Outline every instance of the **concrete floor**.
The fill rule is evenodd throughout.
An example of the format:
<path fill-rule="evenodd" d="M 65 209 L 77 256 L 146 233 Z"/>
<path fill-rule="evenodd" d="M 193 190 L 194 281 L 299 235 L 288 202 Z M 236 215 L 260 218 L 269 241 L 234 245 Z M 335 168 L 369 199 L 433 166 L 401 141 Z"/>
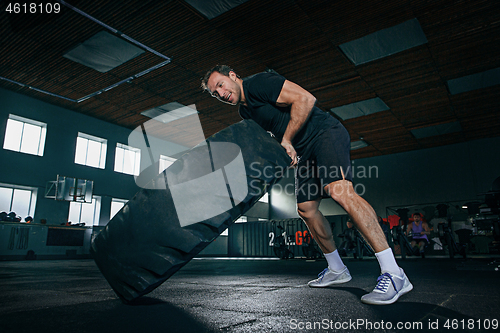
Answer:
<path fill-rule="evenodd" d="M 496 258 L 453 259 L 436 258 L 397 260 L 414 285 L 414 290 L 391 306 L 373 306 L 362 304 L 359 298 L 374 287 L 378 272 L 378 264 L 373 258 L 360 261 L 345 259 L 354 280 L 338 287 L 325 289 L 311 289 L 305 284 L 326 266 L 325 260 L 309 261 L 301 259 L 287 260 L 241 260 L 194 259 L 157 289 L 129 305 L 123 304 L 114 294 L 92 260 L 14 261 L 0 263 L 0 332 L 106 333 L 115 332 L 294 332 L 401 332 L 405 331 L 434 332 L 452 331 L 481 332 L 492 331 L 500 319 L 500 271 L 494 270 L 500 263 Z"/>

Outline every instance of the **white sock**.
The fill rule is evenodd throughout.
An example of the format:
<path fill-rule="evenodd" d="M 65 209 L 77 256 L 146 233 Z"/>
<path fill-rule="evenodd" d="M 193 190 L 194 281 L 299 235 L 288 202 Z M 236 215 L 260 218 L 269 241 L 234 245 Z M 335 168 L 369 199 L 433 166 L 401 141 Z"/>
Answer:
<path fill-rule="evenodd" d="M 386 272 L 400 276 L 402 275 L 400 267 L 397 264 L 391 248 L 382 251 L 375 254 L 380 266 L 381 270 L 382 273 Z"/>
<path fill-rule="evenodd" d="M 329 269 L 335 271 L 335 272 L 339 272 L 343 270 L 345 266 L 337 250 L 335 250 L 335 251 L 331 253 L 325 254 L 324 255 L 328 263 L 328 265 Z"/>

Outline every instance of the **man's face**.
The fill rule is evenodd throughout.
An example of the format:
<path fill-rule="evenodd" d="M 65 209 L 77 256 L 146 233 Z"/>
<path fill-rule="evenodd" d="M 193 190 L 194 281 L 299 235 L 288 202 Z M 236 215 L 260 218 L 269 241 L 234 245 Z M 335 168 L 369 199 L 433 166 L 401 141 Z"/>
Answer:
<path fill-rule="evenodd" d="M 215 97 L 222 102 L 233 105 L 239 104 L 241 96 L 241 91 L 240 87 L 236 82 L 236 75 L 234 72 L 230 72 L 228 77 L 218 72 L 213 72 L 209 78 L 207 82 L 207 87 L 212 96 Z"/>
<path fill-rule="evenodd" d="M 414 215 L 414 221 L 416 222 L 420 222 L 421 218 L 420 215 Z"/>

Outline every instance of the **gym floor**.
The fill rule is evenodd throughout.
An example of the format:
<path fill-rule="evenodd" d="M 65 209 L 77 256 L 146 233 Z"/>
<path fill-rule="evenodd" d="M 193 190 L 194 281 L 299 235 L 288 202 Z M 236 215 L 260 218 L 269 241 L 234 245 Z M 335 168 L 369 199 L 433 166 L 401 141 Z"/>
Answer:
<path fill-rule="evenodd" d="M 413 291 L 401 297 L 397 303 L 387 306 L 374 306 L 362 304 L 359 297 L 373 289 L 378 275 L 378 262 L 372 258 L 362 260 L 344 259 L 354 277 L 349 283 L 336 287 L 321 289 L 308 288 L 307 281 L 315 277 L 327 265 L 325 260 L 309 261 L 303 259 L 283 260 L 195 258 L 153 292 L 136 300 L 130 304 L 123 304 L 116 296 L 92 260 L 44 260 L 0 262 L 0 332 L 54 332 L 88 333 L 111 332 L 184 332 L 401 332 L 405 331 L 434 332 L 451 331 L 478 332 L 493 331 L 500 321 L 500 271 L 494 269 L 500 265 L 499 257 L 482 257 L 464 259 L 434 258 L 397 260 L 415 286 Z"/>

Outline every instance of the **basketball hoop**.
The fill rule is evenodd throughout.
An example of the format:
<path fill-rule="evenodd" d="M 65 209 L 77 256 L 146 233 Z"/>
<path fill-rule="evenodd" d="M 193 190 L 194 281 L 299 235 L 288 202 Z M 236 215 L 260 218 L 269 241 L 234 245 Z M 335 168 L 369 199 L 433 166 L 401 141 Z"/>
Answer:
<path fill-rule="evenodd" d="M 69 192 L 72 197 L 74 202 L 80 201 L 84 201 L 83 188 L 81 187 L 70 187 L 70 192 Z"/>
<path fill-rule="evenodd" d="M 76 178 L 57 175 L 57 181 L 49 181 L 46 186 L 45 194 L 45 198 L 50 198 L 58 200 L 88 203 L 92 202 L 93 185 L 93 181 L 84 179 L 80 179 Z"/>

